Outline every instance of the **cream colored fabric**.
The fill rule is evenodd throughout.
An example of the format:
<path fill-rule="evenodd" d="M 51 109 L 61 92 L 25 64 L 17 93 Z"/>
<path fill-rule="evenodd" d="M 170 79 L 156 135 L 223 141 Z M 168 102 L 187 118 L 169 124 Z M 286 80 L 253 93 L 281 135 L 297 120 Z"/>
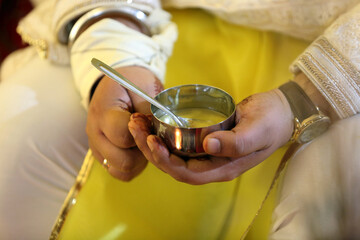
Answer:
<path fill-rule="evenodd" d="M 18 51 L 10 55 L 2 67 L 0 83 L 0 211 L 0 239 L 48 239 L 54 222 L 69 190 L 73 184 L 88 148 L 85 130 L 86 113 L 80 102 L 80 97 L 74 86 L 70 68 L 52 64 L 39 58 L 34 48 L 30 47 Z"/>
<path fill-rule="evenodd" d="M 359 185 L 360 181 L 360 163 L 359 159 L 360 153 L 360 116 L 357 115 L 338 122 L 332 126 L 330 130 L 309 144 L 303 147 L 290 161 L 284 177 L 279 202 L 274 212 L 274 222 L 271 230 L 270 239 L 285 240 L 285 239 L 298 240 L 324 239 L 328 240 L 349 239 L 360 239 L 360 207 L 359 203 L 360 195 Z"/>

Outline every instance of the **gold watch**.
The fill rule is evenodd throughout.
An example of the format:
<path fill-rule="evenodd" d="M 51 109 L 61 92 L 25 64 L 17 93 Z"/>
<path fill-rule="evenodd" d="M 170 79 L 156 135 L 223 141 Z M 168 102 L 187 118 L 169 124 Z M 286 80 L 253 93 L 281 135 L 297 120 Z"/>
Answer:
<path fill-rule="evenodd" d="M 320 135 L 327 130 L 330 124 L 330 118 L 322 113 L 317 106 L 313 103 L 309 97 L 297 83 L 293 81 L 289 81 L 278 88 L 284 94 L 287 99 L 289 103 L 294 116 L 295 125 L 293 134 L 290 141 L 295 141 L 299 143 L 305 143 L 310 141 Z"/>

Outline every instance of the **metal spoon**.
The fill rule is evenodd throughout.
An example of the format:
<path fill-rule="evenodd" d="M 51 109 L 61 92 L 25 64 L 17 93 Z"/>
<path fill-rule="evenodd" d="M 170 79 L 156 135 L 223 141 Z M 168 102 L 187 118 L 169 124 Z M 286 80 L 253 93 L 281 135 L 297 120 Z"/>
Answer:
<path fill-rule="evenodd" d="M 186 120 L 176 115 L 163 105 L 153 98 L 151 97 L 127 79 L 122 75 L 116 71 L 111 67 L 99 60 L 95 58 L 94 57 L 91 61 L 91 62 L 96 68 L 115 81 L 124 87 L 138 95 L 158 108 L 163 111 L 171 117 L 179 127 L 188 127 L 188 124 Z"/>

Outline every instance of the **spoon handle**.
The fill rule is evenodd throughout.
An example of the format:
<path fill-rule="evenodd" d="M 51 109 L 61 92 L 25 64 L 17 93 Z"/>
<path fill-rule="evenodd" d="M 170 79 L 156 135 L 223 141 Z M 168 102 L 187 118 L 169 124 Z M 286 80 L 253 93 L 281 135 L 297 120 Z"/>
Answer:
<path fill-rule="evenodd" d="M 143 98 L 161 110 L 170 115 L 171 118 L 176 122 L 178 126 L 180 126 L 184 127 L 184 123 L 179 120 L 179 118 L 168 109 L 153 98 L 148 95 L 126 78 L 111 67 L 99 60 L 95 58 L 94 57 L 91 61 L 94 67 L 95 67 L 109 77 L 124 87 L 133 92 L 139 96 Z"/>

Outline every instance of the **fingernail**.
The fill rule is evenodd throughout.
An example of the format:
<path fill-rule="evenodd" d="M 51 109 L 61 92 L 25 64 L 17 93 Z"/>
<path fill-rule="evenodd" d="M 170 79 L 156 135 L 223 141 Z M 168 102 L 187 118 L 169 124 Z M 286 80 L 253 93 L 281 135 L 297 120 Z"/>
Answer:
<path fill-rule="evenodd" d="M 147 144 L 151 152 L 155 151 L 154 150 L 153 141 L 150 141 L 148 137 L 147 142 Z"/>
<path fill-rule="evenodd" d="M 207 151 L 209 154 L 213 154 L 218 153 L 221 151 L 221 144 L 219 140 L 215 138 L 211 138 L 207 140 Z"/>

